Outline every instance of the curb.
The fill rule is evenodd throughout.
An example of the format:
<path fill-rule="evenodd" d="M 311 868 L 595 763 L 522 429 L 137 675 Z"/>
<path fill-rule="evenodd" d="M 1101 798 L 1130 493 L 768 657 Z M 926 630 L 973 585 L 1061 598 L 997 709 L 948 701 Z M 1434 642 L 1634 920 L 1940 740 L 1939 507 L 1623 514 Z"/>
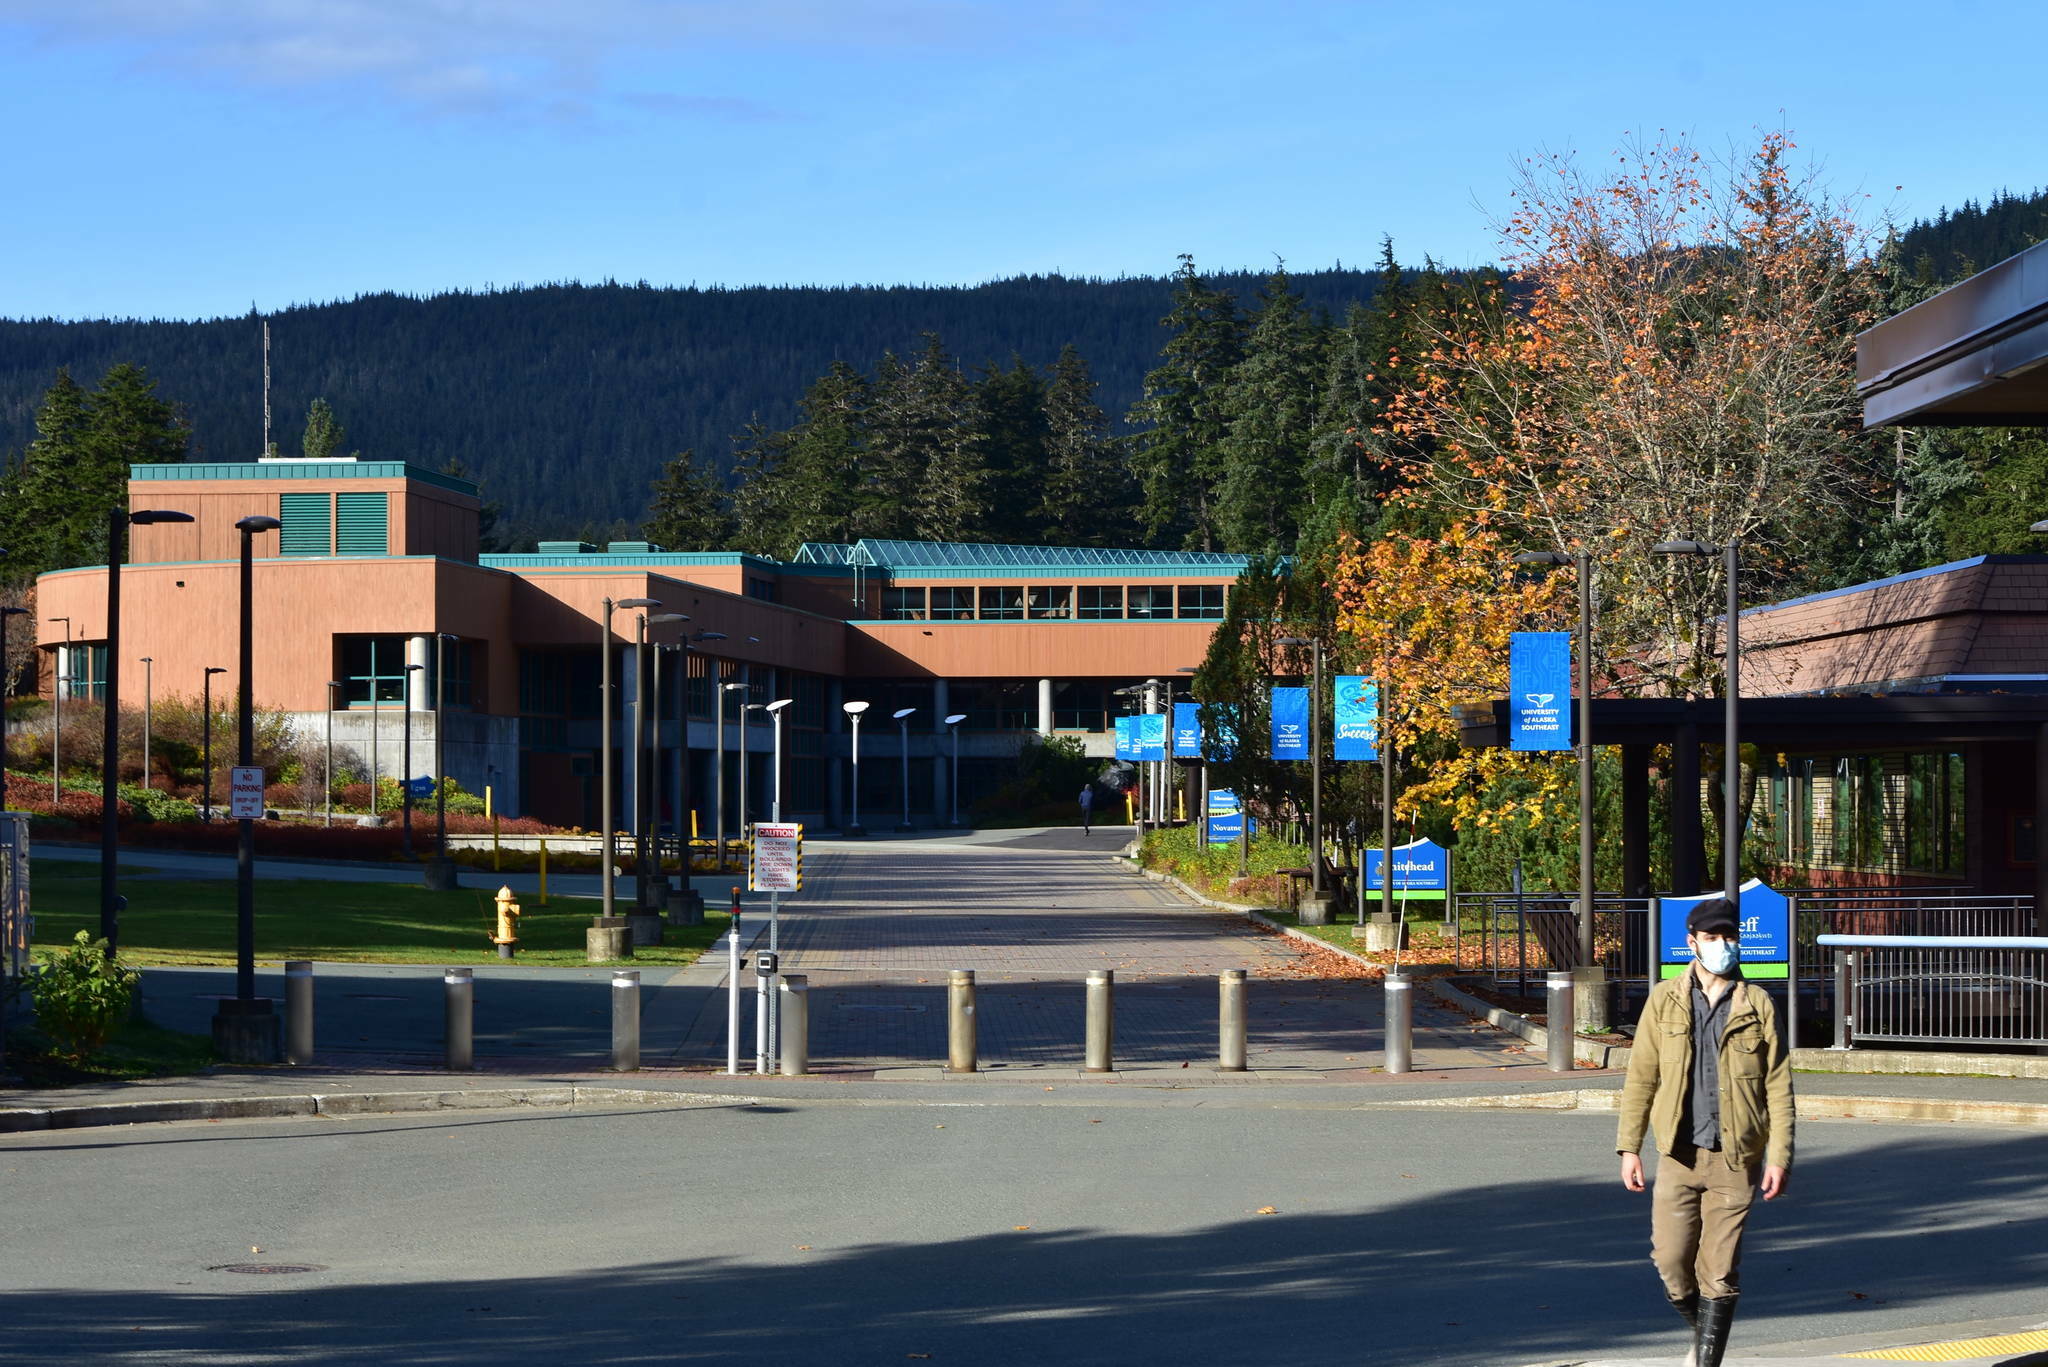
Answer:
<path fill-rule="evenodd" d="M 1272 919 L 1263 909 L 1244 904 L 1227 903 L 1207 896 L 1173 875 L 1144 868 L 1132 860 L 1132 871 L 1152 881 L 1170 885 L 1195 902 L 1211 908 L 1235 913 L 1277 932 L 1331 952 L 1384 974 L 1386 966 L 1342 947 Z"/>
<path fill-rule="evenodd" d="M 557 1087 L 450 1091 L 404 1091 L 373 1093 L 322 1093 L 236 1098 L 198 1098 L 41 1108 L 0 1109 L 0 1134 L 184 1121 L 391 1114 L 519 1108 L 636 1107 L 690 1108 L 756 1104 L 758 1098 L 736 1095 L 603 1087 L 561 1086 Z"/>
<path fill-rule="evenodd" d="M 1914 1121 L 2018 1126 L 2025 1128 L 2048 1129 L 2048 1104 L 1947 1099 L 1795 1094 L 1796 1120 Z M 1530 1109 L 1612 1114 L 1619 1110 L 1621 1092 L 1613 1088 L 1591 1088 L 1568 1091 L 1534 1092 L 1446 1098 L 1419 1098 L 1391 1103 L 1404 1107 L 1467 1109 Z"/>

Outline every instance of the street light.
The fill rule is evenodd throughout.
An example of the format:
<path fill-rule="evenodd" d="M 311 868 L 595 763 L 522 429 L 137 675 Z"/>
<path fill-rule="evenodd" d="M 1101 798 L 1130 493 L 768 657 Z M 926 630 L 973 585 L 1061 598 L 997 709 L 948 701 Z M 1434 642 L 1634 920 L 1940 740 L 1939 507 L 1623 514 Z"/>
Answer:
<path fill-rule="evenodd" d="M 951 767 L 950 790 L 952 811 L 950 824 L 955 828 L 962 824 L 959 817 L 959 773 L 960 735 L 959 724 L 966 719 L 967 713 L 947 715 L 943 720 L 951 733 Z"/>
<path fill-rule="evenodd" d="M 216 1043 L 233 1062 L 271 1062 L 277 1054 L 277 1023 L 269 999 L 255 996 L 254 965 L 253 817 L 238 817 L 237 870 L 237 983 L 235 1000 L 222 1002 L 214 1022 Z M 241 534 L 239 651 L 238 672 L 238 750 L 241 767 L 253 765 L 253 542 L 256 535 L 276 531 L 282 526 L 278 518 L 256 514 L 238 520 L 234 525 Z"/>
<path fill-rule="evenodd" d="M 344 681 L 330 680 L 327 684 L 329 695 L 326 732 L 326 753 L 324 773 L 325 803 L 324 825 L 331 827 L 333 811 L 333 742 L 334 720 L 337 709 L 336 691 L 345 688 Z"/>
<path fill-rule="evenodd" d="M 202 696 L 202 737 L 203 796 L 202 805 L 203 819 L 209 823 L 213 820 L 212 791 L 211 733 L 213 715 L 210 699 L 211 676 L 228 672 L 225 667 L 205 667 L 203 671 Z"/>
<path fill-rule="evenodd" d="M 1198 753 L 1196 757 L 1200 766 L 1200 808 L 1198 815 L 1201 849 L 1206 851 L 1209 844 L 1209 803 L 1210 777 L 1208 771 L 1208 757 L 1199 743 L 1201 732 L 1198 719 Z M 1177 666 L 1177 673 L 1192 675 L 1199 673 L 1200 666 Z M 1176 734 L 1176 728 L 1170 716 L 1168 733 L 1170 738 Z M 1190 680 L 1191 695 L 1193 680 Z"/>
<path fill-rule="evenodd" d="M 436 632 L 434 673 L 435 689 L 435 782 L 437 829 L 437 855 L 426 880 L 429 887 L 443 891 L 455 888 L 458 880 L 446 846 L 445 718 L 445 644 L 450 641 L 460 641 L 460 637 L 450 633 Z"/>
<path fill-rule="evenodd" d="M 750 747 L 750 726 L 748 713 L 765 710 L 767 704 L 755 703 L 744 703 L 740 710 L 740 770 L 739 775 L 740 801 L 739 805 L 740 831 L 743 838 L 748 838 L 751 821 L 751 791 L 749 771 Z"/>
<path fill-rule="evenodd" d="M 614 917 L 614 871 L 616 847 L 613 807 L 613 766 L 612 717 L 614 708 L 612 674 L 612 613 L 619 608 L 660 608 L 660 601 L 645 597 L 616 600 L 606 597 L 603 601 L 601 633 L 601 823 L 603 827 L 601 885 L 601 916 L 608 920 Z"/>
<path fill-rule="evenodd" d="M 110 959 L 116 954 L 118 929 L 118 829 L 117 820 L 120 704 L 119 679 L 121 609 L 120 578 L 126 526 L 195 521 L 190 513 L 162 510 L 114 508 L 108 514 L 106 624 L 107 636 L 105 674 L 102 693 L 103 717 L 101 842 L 101 936 L 107 940 L 106 956 Z M 147 756 L 145 752 L 144 777 L 147 786 Z"/>
<path fill-rule="evenodd" d="M 692 841 L 695 836 L 693 773 L 689 740 L 691 677 L 689 654 L 692 645 L 729 639 L 725 633 L 702 629 L 695 632 L 679 634 L 680 666 L 677 685 L 678 763 L 675 816 L 681 856 L 682 889 L 687 896 L 691 891 L 690 879 L 693 875 L 693 857 Z M 706 656 L 706 677 L 714 681 L 717 676 L 715 660 Z"/>
<path fill-rule="evenodd" d="M 725 803 L 726 778 L 725 773 L 725 698 L 727 694 L 745 689 L 747 685 L 742 682 L 719 682 L 715 702 L 715 767 L 716 771 L 715 794 L 715 854 L 718 870 L 723 873 L 724 867 L 726 833 L 727 829 Z"/>
<path fill-rule="evenodd" d="M 1532 551 L 1515 554 L 1512 561 L 1517 565 L 1548 568 L 1576 566 L 1578 609 L 1578 677 L 1579 861 L 1578 955 L 1581 968 L 1594 968 L 1595 848 L 1595 760 L 1592 723 L 1593 674 L 1592 597 L 1592 559 L 1585 549 L 1573 554 L 1557 551 Z"/>
<path fill-rule="evenodd" d="M 771 813 L 771 821 L 780 822 L 782 817 L 783 749 L 782 713 L 794 700 L 785 698 L 766 704 L 765 709 L 771 717 L 773 729 L 773 767 Z"/>
<path fill-rule="evenodd" d="M 851 757 L 852 766 L 851 821 L 845 832 L 848 837 L 864 837 L 866 833 L 860 821 L 859 805 L 860 797 L 859 763 L 860 755 L 860 727 L 862 716 L 872 705 L 867 701 L 850 701 L 842 704 L 842 710 L 850 720 L 852 728 Z"/>
<path fill-rule="evenodd" d="M 1732 539 L 1723 545 L 1688 539 L 1660 542 L 1651 547 L 1654 554 L 1723 558 L 1727 598 L 1724 644 L 1725 658 L 1724 709 L 1724 808 L 1722 824 L 1723 862 L 1722 893 L 1739 915 L 1740 810 L 1739 693 L 1739 544 Z"/>
<path fill-rule="evenodd" d="M 901 768 L 902 816 L 898 830 L 904 832 L 913 831 L 910 819 L 908 733 L 907 719 L 918 710 L 914 706 L 897 710 L 892 714 L 899 725 L 900 739 L 899 743 Z"/>
<path fill-rule="evenodd" d="M 1321 816 L 1321 681 L 1323 662 L 1323 645 L 1320 638 L 1278 637 L 1275 644 L 1293 647 L 1312 647 L 1310 740 L 1312 784 L 1311 813 L 1311 897 L 1320 903 L 1325 898 L 1323 839 Z M 1392 861 L 1391 849 L 1383 854 L 1383 861 Z M 1390 865 L 1383 865 L 1383 880 Z"/>
<path fill-rule="evenodd" d="M 63 623 L 65 628 L 65 643 L 58 657 L 54 674 L 52 760 L 53 806 L 61 810 L 61 772 L 60 757 L 61 735 L 61 707 L 66 679 L 65 670 L 69 663 L 71 617 L 50 617 L 47 621 Z"/>
<path fill-rule="evenodd" d="M 424 670 L 424 665 L 409 662 L 404 667 L 404 684 L 403 689 L 404 715 L 401 792 L 402 812 L 402 843 L 404 858 L 414 859 L 412 831 L 413 798 L 412 753 L 413 675 Z"/>
<path fill-rule="evenodd" d="M 687 615 L 670 613 L 650 614 L 643 612 L 637 616 L 633 663 L 634 704 L 632 728 L 634 791 L 632 807 L 635 855 L 635 906 L 641 912 L 660 909 L 649 905 L 652 877 L 649 854 L 654 828 L 652 796 L 656 791 L 648 742 L 648 725 L 650 672 L 643 665 L 650 625 L 689 621 Z M 651 675 L 656 723 L 652 754 L 659 756 L 659 654 L 656 650 Z"/>
<path fill-rule="evenodd" d="M 139 657 L 145 668 L 145 703 L 143 715 L 143 733 L 141 787 L 146 790 L 151 787 L 153 680 L 153 657 Z"/>

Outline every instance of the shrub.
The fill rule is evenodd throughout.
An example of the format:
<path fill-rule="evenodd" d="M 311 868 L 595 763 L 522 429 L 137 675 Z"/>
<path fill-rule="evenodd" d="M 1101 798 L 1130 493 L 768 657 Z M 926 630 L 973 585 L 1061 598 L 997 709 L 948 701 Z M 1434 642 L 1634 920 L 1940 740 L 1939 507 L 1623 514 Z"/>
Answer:
<path fill-rule="evenodd" d="M 157 789 L 124 784 L 118 790 L 120 796 L 135 812 L 139 820 L 155 822 L 196 822 L 199 818 L 199 810 L 193 803 Z"/>
<path fill-rule="evenodd" d="M 36 967 L 31 986 L 38 1022 L 60 1049 L 74 1058 L 97 1052 L 130 1012 L 141 974 L 114 961 L 106 953 L 107 941 L 92 939 L 87 931 L 80 930 L 69 948 L 45 953 Z"/>

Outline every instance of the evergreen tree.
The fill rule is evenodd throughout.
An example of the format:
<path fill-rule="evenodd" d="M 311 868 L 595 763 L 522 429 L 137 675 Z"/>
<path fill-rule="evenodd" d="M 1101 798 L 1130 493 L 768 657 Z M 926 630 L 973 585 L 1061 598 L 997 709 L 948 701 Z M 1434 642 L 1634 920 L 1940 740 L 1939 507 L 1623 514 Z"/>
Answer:
<path fill-rule="evenodd" d="M 1155 545 L 1173 542 L 1200 549 L 1216 549 L 1218 534 L 1213 490 L 1225 470 L 1223 447 L 1230 423 L 1222 398 L 1229 376 L 1243 356 L 1245 325 L 1234 296 L 1207 283 L 1184 253 L 1173 281 L 1172 309 L 1160 324 L 1173 332 L 1162 351 L 1162 362 L 1145 376 L 1142 400 L 1131 410 L 1130 419 L 1145 429 L 1138 435 L 1134 463 L 1142 488 L 1141 518 L 1147 540 Z"/>
<path fill-rule="evenodd" d="M 1240 362 L 1230 370 L 1221 405 L 1228 426 L 1217 448 L 1220 459 L 1213 485 L 1214 523 L 1223 545 L 1236 550 L 1264 549 L 1284 556 L 1292 551 L 1305 497 L 1304 469 L 1318 414 L 1327 353 L 1327 329 L 1310 317 L 1281 266 L 1263 284 Z"/>
<path fill-rule="evenodd" d="M 1047 381 L 1043 374 L 1013 354 L 1008 370 L 987 365 L 974 389 L 983 424 L 981 445 L 988 473 L 984 531 L 989 540 L 1011 544 L 1037 542 L 1045 535 L 1034 510 L 1047 469 L 1048 449 Z"/>
<path fill-rule="evenodd" d="M 67 368 L 60 368 L 35 413 L 35 435 L 20 463 L 9 471 L 0 493 L 0 535 L 5 535 L 9 578 L 26 583 L 45 570 L 61 566 L 59 546 L 67 537 L 61 513 L 66 485 L 82 469 L 89 422 L 87 393 L 73 378 Z"/>
<path fill-rule="evenodd" d="M 105 561 L 107 517 L 126 502 L 129 465 L 183 460 L 188 435 L 174 406 L 156 396 L 154 382 L 138 367 L 124 363 L 110 369 L 95 392 L 86 393 L 61 369 L 37 412 L 37 436 L 6 490 L 6 521 L 14 542 L 8 547 L 16 572 L 29 573 Z"/>
<path fill-rule="evenodd" d="M 315 398 L 309 406 L 302 442 L 302 456 L 309 460 L 328 460 L 338 453 L 346 438 L 345 430 L 336 417 L 331 406 L 325 398 Z"/>
<path fill-rule="evenodd" d="M 972 541 L 984 538 L 991 478 L 984 449 L 984 417 L 974 387 L 962 376 L 937 334 L 927 332 L 917 364 L 907 367 L 887 353 L 874 384 L 870 448 L 878 459 L 869 484 L 877 496 L 869 506 L 875 513 L 889 513 L 885 524 L 900 531 L 863 531 L 862 535 L 892 535 L 932 541 Z"/>
<path fill-rule="evenodd" d="M 1079 352 L 1070 344 L 1061 350 L 1043 398 L 1045 455 L 1032 517 L 1044 544 L 1076 546 L 1129 545 L 1135 537 L 1136 487 L 1116 445 L 1107 434 L 1107 418 L 1094 399 L 1097 386 Z"/>
<path fill-rule="evenodd" d="M 732 540 L 735 526 L 727 491 L 715 472 L 698 462 L 693 451 L 686 450 L 676 455 L 653 486 L 653 497 L 642 531 L 643 538 L 671 550 L 706 551 L 727 549 Z"/>

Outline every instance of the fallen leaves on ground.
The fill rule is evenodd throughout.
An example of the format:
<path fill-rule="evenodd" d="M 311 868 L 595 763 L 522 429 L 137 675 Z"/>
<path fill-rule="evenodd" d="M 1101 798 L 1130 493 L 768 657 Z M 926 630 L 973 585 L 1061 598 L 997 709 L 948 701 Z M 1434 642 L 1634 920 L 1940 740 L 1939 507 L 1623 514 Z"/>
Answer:
<path fill-rule="evenodd" d="M 1268 1205 L 1257 1209 L 1256 1214 L 1265 1215 L 1271 1215 L 1279 1213 L 1276 1207 Z"/>

